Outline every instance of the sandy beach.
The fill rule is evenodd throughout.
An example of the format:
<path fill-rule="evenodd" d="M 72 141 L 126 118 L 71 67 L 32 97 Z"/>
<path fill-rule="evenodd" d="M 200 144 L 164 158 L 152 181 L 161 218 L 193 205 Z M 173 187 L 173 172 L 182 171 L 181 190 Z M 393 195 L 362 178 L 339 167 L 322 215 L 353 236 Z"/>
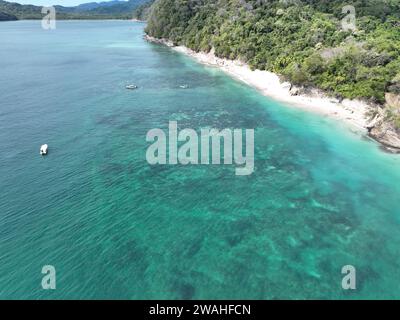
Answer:
<path fill-rule="evenodd" d="M 257 89 L 264 95 L 293 105 L 311 111 L 316 112 L 349 122 L 352 125 L 360 129 L 367 129 L 368 120 L 365 114 L 368 110 L 368 105 L 362 101 L 346 99 L 340 102 L 334 98 L 325 96 L 320 91 L 314 90 L 309 95 L 297 94 L 297 89 L 287 82 L 281 82 L 278 75 L 269 71 L 251 70 L 247 64 L 237 61 L 218 58 L 212 52 L 208 53 L 197 53 L 185 47 L 178 46 L 172 48 L 177 51 L 193 57 L 202 64 L 218 67 L 233 77 Z"/>
<path fill-rule="evenodd" d="M 336 119 L 345 121 L 353 127 L 365 132 L 369 122 L 366 113 L 369 109 L 369 105 L 362 101 L 345 99 L 341 101 L 335 98 L 326 96 L 319 90 L 314 89 L 310 92 L 306 94 L 299 94 L 299 89 L 287 82 L 282 82 L 277 74 L 267 71 L 255 70 L 251 70 L 247 64 L 236 60 L 231 60 L 219 58 L 211 51 L 208 53 L 200 52 L 196 52 L 184 46 L 175 46 L 169 41 L 146 36 L 146 40 L 169 46 L 174 50 L 189 56 L 203 64 L 219 68 L 234 78 L 239 80 L 257 89 L 264 95 L 280 101 L 288 103 L 292 106 L 319 113 Z"/>

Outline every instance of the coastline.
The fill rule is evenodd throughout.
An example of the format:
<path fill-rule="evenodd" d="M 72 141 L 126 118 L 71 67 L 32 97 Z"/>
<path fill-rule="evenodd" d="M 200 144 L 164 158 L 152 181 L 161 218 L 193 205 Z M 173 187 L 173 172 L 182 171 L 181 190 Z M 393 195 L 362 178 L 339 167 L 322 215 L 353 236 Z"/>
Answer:
<path fill-rule="evenodd" d="M 323 116 L 338 120 L 348 126 L 350 130 L 354 132 L 379 143 L 382 150 L 389 153 L 400 154 L 400 132 L 385 120 L 385 115 L 382 106 L 370 104 L 362 100 L 358 99 L 351 100 L 347 99 L 340 100 L 330 96 L 322 90 L 315 88 L 307 88 L 299 87 L 285 81 L 281 81 L 280 76 L 270 71 L 256 70 L 251 70 L 248 64 L 237 60 L 231 60 L 217 57 L 212 49 L 209 53 L 194 51 L 184 46 L 177 46 L 167 39 L 159 39 L 145 34 L 144 39 L 149 42 L 164 45 L 169 47 L 177 52 L 184 54 L 194 59 L 201 64 L 216 67 L 223 71 L 235 79 L 239 80 L 256 89 L 263 95 L 288 104 L 287 107 L 300 108 L 306 111 L 317 113 Z M 373 118 L 367 113 L 374 113 Z"/>
<path fill-rule="evenodd" d="M 312 89 L 305 94 L 301 92 L 301 88 L 295 86 L 288 82 L 282 82 L 277 74 L 268 71 L 256 70 L 251 70 L 247 64 L 236 60 L 230 60 L 216 57 L 212 50 L 208 53 L 200 52 L 196 52 L 184 46 L 174 46 L 171 41 L 164 39 L 159 39 L 146 35 L 144 36 L 147 41 L 160 44 L 165 45 L 176 51 L 184 54 L 193 58 L 202 64 L 210 66 L 217 67 L 232 77 L 245 83 L 261 92 L 265 96 L 269 97 L 282 102 L 288 103 L 292 106 L 347 122 L 351 126 L 362 133 L 367 134 L 370 122 L 366 114 L 371 106 L 360 100 L 353 100 L 345 99 L 341 101 L 333 97 L 329 97 L 320 90 L 316 89 Z"/>

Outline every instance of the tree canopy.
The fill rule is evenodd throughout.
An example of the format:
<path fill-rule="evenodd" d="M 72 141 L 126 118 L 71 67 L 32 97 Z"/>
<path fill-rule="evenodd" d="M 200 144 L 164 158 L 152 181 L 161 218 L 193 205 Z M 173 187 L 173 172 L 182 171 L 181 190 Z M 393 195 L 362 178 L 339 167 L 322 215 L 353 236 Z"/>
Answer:
<path fill-rule="evenodd" d="M 176 44 L 184 45 L 196 51 L 208 51 L 214 48 L 217 56 L 225 58 L 243 60 L 255 69 L 269 70 L 282 75 L 293 83 L 318 87 L 339 97 L 348 98 L 362 98 L 378 103 L 384 103 L 386 92 L 400 93 L 400 0 L 356 0 L 351 2 L 355 9 L 355 30 L 344 29 L 341 21 L 346 21 L 350 12 L 342 10 L 350 2 L 341 0 L 157 0 L 151 8 L 146 31 L 151 36 L 170 39 Z"/>

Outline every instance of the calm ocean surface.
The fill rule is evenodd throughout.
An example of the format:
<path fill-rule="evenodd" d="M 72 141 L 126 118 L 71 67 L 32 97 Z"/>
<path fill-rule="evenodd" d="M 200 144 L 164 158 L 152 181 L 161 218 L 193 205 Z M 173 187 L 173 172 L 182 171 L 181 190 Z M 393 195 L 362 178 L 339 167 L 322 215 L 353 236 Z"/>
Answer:
<path fill-rule="evenodd" d="M 196 299 L 357 298 L 400 298 L 400 157 L 381 152 L 378 145 L 332 120 L 289 107 L 261 96 L 258 92 L 230 78 L 217 69 L 203 66 L 165 47 L 147 43 L 142 38 L 144 24 L 124 21 L 59 21 L 55 31 L 43 31 L 39 21 L 0 22 L 0 244 L 0 299 L 119 298 L 130 299 L 177 298 Z M 179 128 L 255 128 L 255 172 L 249 176 L 235 176 L 234 166 L 149 166 L 145 159 L 147 131 L 153 128 L 167 128 L 169 120 L 178 121 Z M 342 267 L 349 264 L 357 268 L 357 290 L 348 292 L 341 289 Z M 54 265 L 57 272 L 57 290 L 41 290 L 41 270 L 43 265 Z M 42 143 L 49 143 L 49 156 L 42 158 L 38 152 Z M 128 83 L 135 83 L 140 89 L 132 91 L 124 89 Z M 188 84 L 190 89 L 179 89 L 180 84 Z"/>

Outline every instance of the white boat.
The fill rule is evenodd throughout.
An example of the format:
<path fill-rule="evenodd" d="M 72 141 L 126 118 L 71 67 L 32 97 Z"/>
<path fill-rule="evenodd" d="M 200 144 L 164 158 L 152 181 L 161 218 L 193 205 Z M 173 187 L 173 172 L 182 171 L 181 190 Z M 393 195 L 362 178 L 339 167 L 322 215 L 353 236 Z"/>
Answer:
<path fill-rule="evenodd" d="M 179 87 L 183 89 L 187 89 L 188 87 L 188 85 L 186 84 L 184 85 L 180 85 Z"/>
<path fill-rule="evenodd" d="M 49 145 L 45 144 L 41 146 L 40 149 L 40 155 L 47 155 L 48 151 L 48 146 Z"/>
<path fill-rule="evenodd" d="M 126 85 L 126 89 L 130 89 L 131 90 L 139 88 L 135 85 L 131 84 L 130 85 Z"/>

